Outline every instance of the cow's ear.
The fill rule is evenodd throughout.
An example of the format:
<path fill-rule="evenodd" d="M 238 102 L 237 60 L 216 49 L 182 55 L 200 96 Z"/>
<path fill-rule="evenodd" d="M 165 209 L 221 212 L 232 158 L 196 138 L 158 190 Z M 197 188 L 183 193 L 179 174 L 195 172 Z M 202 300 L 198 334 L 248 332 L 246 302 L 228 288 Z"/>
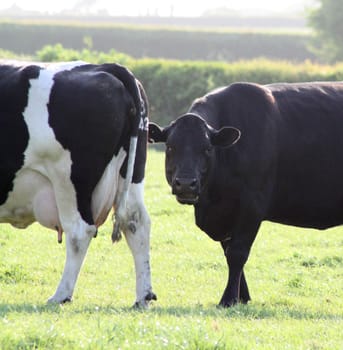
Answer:
<path fill-rule="evenodd" d="M 226 147 L 234 145 L 240 138 L 241 134 L 240 130 L 233 127 L 224 127 L 218 130 L 213 130 L 212 128 L 211 135 L 211 144 L 215 146 Z"/>
<path fill-rule="evenodd" d="M 161 142 L 165 143 L 166 141 L 166 130 L 167 128 L 162 129 L 160 126 L 154 123 L 150 122 L 149 124 L 148 137 L 148 142 L 151 143 L 157 142 Z"/>

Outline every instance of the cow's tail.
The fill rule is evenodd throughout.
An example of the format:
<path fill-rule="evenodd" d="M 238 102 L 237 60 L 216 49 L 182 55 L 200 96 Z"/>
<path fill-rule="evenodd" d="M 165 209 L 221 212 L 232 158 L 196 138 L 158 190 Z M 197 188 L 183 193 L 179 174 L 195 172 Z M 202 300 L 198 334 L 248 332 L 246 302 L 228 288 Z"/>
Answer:
<path fill-rule="evenodd" d="M 117 201 L 114 219 L 114 226 L 112 236 L 113 243 L 121 239 L 121 224 L 125 217 L 129 188 L 133 178 L 134 167 L 137 150 L 137 146 L 139 129 L 145 113 L 145 105 L 140 90 L 139 83 L 132 73 L 126 68 L 118 64 L 111 65 L 111 73 L 121 81 L 132 97 L 134 102 L 134 113 L 131 114 L 130 126 L 130 139 L 127 160 L 127 168 L 123 188 Z"/>

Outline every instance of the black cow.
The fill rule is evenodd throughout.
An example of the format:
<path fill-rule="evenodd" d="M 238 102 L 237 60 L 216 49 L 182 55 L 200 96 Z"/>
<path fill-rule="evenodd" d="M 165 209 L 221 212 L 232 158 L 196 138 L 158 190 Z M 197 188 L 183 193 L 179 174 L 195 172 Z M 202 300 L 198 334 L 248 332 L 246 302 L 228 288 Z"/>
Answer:
<path fill-rule="evenodd" d="M 151 289 L 149 246 L 150 220 L 143 203 L 143 183 L 146 154 L 148 112 L 147 99 L 141 85 L 129 70 L 117 64 L 90 65 L 80 61 L 48 65 L 34 64 L 22 66 L 18 63 L 0 65 L 0 221 L 23 229 L 35 221 L 58 232 L 58 242 L 62 241 L 62 232 L 66 232 L 66 247 L 67 255 L 63 275 L 55 294 L 48 300 L 60 303 L 71 300 L 77 278 L 91 239 L 97 233 L 97 229 L 105 220 L 111 208 L 115 206 L 116 220 L 112 237 L 113 241 L 118 240 L 123 230 L 133 255 L 136 271 L 136 304 L 144 306 L 152 299 L 156 298 Z"/>
<path fill-rule="evenodd" d="M 213 239 L 220 242 L 225 254 L 229 270 L 228 284 L 219 303 L 226 308 L 238 302 L 248 303 L 250 297 L 243 269 L 261 223 L 265 220 L 297 226 L 323 229 L 343 224 L 343 83 L 316 83 L 259 85 L 248 83 L 237 83 L 218 89 L 194 101 L 188 112 L 163 129 L 152 123 L 148 126 L 150 142 L 164 142 L 166 146 L 166 178 L 180 204 L 194 204 L 196 224 Z"/>

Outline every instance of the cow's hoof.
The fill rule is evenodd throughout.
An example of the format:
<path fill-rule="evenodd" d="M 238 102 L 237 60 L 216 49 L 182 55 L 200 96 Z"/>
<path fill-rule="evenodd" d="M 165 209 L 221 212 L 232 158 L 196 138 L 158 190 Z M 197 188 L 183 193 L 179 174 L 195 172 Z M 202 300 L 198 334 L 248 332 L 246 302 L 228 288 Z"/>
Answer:
<path fill-rule="evenodd" d="M 59 299 L 53 296 L 49 298 L 48 301 L 49 304 L 62 304 L 60 305 L 67 303 L 72 302 L 72 297 L 67 297 L 63 299 Z"/>
<path fill-rule="evenodd" d="M 60 304 L 71 303 L 72 301 L 72 297 L 68 297 L 66 298 L 60 302 Z"/>
<path fill-rule="evenodd" d="M 112 242 L 113 244 L 120 241 L 122 237 L 119 224 L 116 220 L 116 222 L 114 224 L 112 235 L 111 234 Z"/>
<path fill-rule="evenodd" d="M 149 305 L 152 300 L 157 300 L 157 297 L 155 293 L 151 292 L 150 292 L 145 296 L 144 300 L 138 301 L 137 300 L 133 306 L 133 308 L 138 309 L 144 309 L 148 308 Z"/>
<path fill-rule="evenodd" d="M 247 299 L 238 299 L 240 300 L 235 299 L 234 300 L 226 301 L 221 300 L 219 304 L 218 303 L 218 307 L 222 307 L 227 308 L 232 307 L 239 304 L 247 305 L 248 303 L 251 299 L 245 300 Z"/>
<path fill-rule="evenodd" d="M 233 306 L 233 305 L 221 303 L 220 302 L 217 306 L 217 308 L 228 308 Z"/>
<path fill-rule="evenodd" d="M 228 301 L 221 300 L 219 304 L 218 303 L 218 307 L 227 308 L 232 307 L 238 304 L 238 300 L 236 299 L 232 300 L 228 300 Z"/>
<path fill-rule="evenodd" d="M 155 300 L 156 302 L 157 298 L 157 297 L 155 293 L 151 292 L 149 292 L 145 297 L 145 301 L 148 301 Z"/>

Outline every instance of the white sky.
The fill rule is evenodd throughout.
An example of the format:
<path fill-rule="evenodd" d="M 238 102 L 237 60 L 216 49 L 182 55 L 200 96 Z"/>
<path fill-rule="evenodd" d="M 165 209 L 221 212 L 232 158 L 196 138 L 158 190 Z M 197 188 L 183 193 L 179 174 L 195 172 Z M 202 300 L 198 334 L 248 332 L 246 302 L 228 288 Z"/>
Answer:
<path fill-rule="evenodd" d="M 288 13 L 301 12 L 307 7 L 316 3 L 316 0 L 215 0 L 194 0 L 196 1 L 178 0 L 171 1 L 169 0 L 95 0 L 97 1 L 88 0 L 89 3 L 97 3 L 91 7 L 95 10 L 98 9 L 107 9 L 111 15 L 136 15 L 157 14 L 163 16 L 168 16 L 171 12 L 171 6 L 173 6 L 173 14 L 176 16 L 197 16 L 202 14 L 206 9 L 220 7 L 224 6 L 230 9 L 237 10 L 250 15 L 255 13 L 259 15 L 266 13 Z M 81 0 L 56 0 L 52 1 L 46 0 L 0 0 L 0 9 L 5 9 L 15 4 L 24 9 L 31 10 L 35 10 L 52 13 L 61 11 L 63 9 L 72 9 L 76 4 L 81 2 Z"/>

